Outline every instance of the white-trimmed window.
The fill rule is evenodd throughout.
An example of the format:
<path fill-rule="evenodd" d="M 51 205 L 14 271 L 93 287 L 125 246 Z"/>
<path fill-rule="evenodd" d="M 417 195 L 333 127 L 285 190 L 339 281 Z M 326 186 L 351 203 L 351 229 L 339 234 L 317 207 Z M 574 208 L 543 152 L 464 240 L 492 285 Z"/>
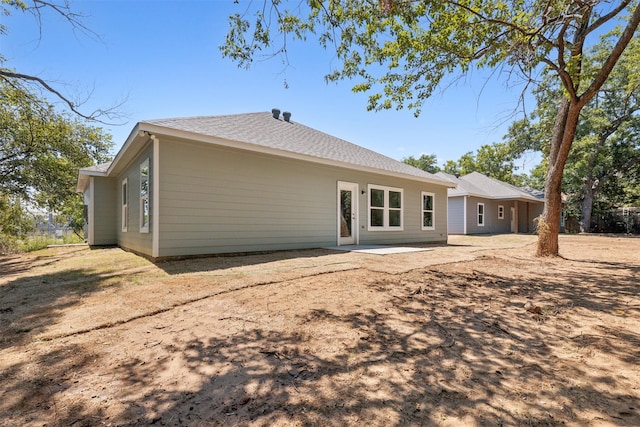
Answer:
<path fill-rule="evenodd" d="M 127 232 L 128 228 L 128 178 L 124 178 L 121 184 L 121 232 Z"/>
<path fill-rule="evenodd" d="M 505 210 L 503 205 L 498 205 L 498 219 L 504 219 Z"/>
<path fill-rule="evenodd" d="M 368 185 L 368 208 L 369 214 L 368 229 L 373 231 L 378 230 L 403 230 L 403 189 L 397 188 L 374 185 Z"/>
<path fill-rule="evenodd" d="M 422 230 L 434 230 L 435 228 L 434 200 L 435 193 L 423 192 L 421 193 L 422 199 L 421 208 L 422 214 Z"/>
<path fill-rule="evenodd" d="M 149 233 L 150 206 L 149 205 L 149 160 L 148 158 L 140 164 L 140 232 L 145 233 Z"/>
<path fill-rule="evenodd" d="M 485 224 L 485 207 L 484 203 L 478 203 L 477 206 L 477 225 L 480 226 L 484 226 Z"/>

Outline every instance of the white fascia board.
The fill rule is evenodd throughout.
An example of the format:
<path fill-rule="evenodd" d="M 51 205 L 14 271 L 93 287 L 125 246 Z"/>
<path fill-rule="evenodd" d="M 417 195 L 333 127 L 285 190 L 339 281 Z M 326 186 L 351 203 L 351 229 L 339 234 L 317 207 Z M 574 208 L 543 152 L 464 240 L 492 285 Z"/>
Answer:
<path fill-rule="evenodd" d="M 140 125 L 141 124 L 137 123 L 129 135 L 127 139 L 121 148 L 118 152 L 108 168 L 106 175 L 110 175 L 112 171 L 116 168 L 117 164 L 121 161 L 127 151 L 140 132 Z"/>
<path fill-rule="evenodd" d="M 469 192 L 463 192 L 465 193 L 449 194 L 448 197 L 465 197 L 463 196 L 471 197 L 475 197 L 490 200 L 514 200 L 526 202 L 538 202 L 543 203 L 546 201 L 543 199 L 539 199 L 532 196 L 519 195 L 503 196 L 493 196 L 484 194 L 480 194 Z"/>
<path fill-rule="evenodd" d="M 238 149 L 292 159 L 305 161 L 365 172 L 385 175 L 394 177 L 444 186 L 448 188 L 455 188 L 456 184 L 440 178 L 433 179 L 370 167 L 318 157 L 296 153 L 292 152 L 259 145 L 211 136 L 144 123 L 139 123 L 139 127 L 138 131 L 145 131 L 154 134 L 213 144 Z M 137 134 L 137 132 L 131 134 Z"/>
<path fill-rule="evenodd" d="M 453 194 L 448 194 L 448 197 L 474 197 L 487 199 L 491 199 L 492 198 L 486 195 L 474 193 L 466 191 L 464 192 Z"/>
<path fill-rule="evenodd" d="M 503 196 L 489 197 L 490 199 L 497 200 L 514 200 L 526 202 L 538 202 L 543 203 L 546 201 L 543 199 L 539 199 L 532 196 L 518 195 L 515 195 L 511 196 Z"/>

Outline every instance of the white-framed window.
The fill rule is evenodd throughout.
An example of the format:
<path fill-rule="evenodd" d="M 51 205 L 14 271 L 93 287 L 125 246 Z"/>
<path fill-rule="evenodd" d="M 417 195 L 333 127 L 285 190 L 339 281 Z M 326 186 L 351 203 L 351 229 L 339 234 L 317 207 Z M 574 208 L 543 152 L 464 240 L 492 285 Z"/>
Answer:
<path fill-rule="evenodd" d="M 149 160 L 148 158 L 140 164 L 140 233 L 148 233 L 149 231 L 150 210 L 149 201 Z"/>
<path fill-rule="evenodd" d="M 484 226 L 485 224 L 485 207 L 484 203 L 478 203 L 477 206 L 477 225 L 480 226 Z"/>
<path fill-rule="evenodd" d="M 372 231 L 381 230 L 392 230 L 399 231 L 403 230 L 403 189 L 376 185 L 368 185 L 368 229 Z"/>
<path fill-rule="evenodd" d="M 498 205 L 498 219 L 504 219 L 505 210 L 503 205 Z"/>
<path fill-rule="evenodd" d="M 422 218 L 422 230 L 435 230 L 435 220 L 434 201 L 435 193 L 423 192 L 421 194 L 422 200 L 421 204 Z"/>
<path fill-rule="evenodd" d="M 127 232 L 128 228 L 128 178 L 123 178 L 121 185 L 121 228 L 122 232 Z"/>

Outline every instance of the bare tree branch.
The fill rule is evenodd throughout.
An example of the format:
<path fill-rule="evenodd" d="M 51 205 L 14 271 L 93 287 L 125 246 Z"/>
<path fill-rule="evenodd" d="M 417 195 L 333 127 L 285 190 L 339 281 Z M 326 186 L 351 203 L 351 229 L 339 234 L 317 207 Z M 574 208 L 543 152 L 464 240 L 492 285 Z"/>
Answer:
<path fill-rule="evenodd" d="M 81 14 L 74 12 L 71 7 L 68 0 L 64 0 L 61 4 L 57 4 L 50 1 L 40 0 L 31 0 L 33 5 L 26 8 L 25 10 L 33 14 L 38 22 L 39 32 L 39 38 L 42 38 L 42 10 L 47 8 L 53 10 L 67 21 L 74 30 L 78 30 L 88 36 L 100 40 L 100 36 L 84 24 L 82 20 L 85 16 Z"/>
<path fill-rule="evenodd" d="M 10 83 L 10 79 L 15 79 L 35 83 L 54 95 L 65 104 L 66 104 L 71 111 L 82 118 L 107 125 L 121 125 L 125 123 L 115 123 L 102 120 L 100 117 L 106 117 L 108 120 L 121 118 L 121 114 L 116 110 L 123 105 L 125 100 L 108 109 L 96 109 L 90 114 L 86 114 L 81 112 L 78 107 L 83 103 L 75 103 L 40 77 L 15 72 L 5 69 L 0 69 L 0 78 Z"/>

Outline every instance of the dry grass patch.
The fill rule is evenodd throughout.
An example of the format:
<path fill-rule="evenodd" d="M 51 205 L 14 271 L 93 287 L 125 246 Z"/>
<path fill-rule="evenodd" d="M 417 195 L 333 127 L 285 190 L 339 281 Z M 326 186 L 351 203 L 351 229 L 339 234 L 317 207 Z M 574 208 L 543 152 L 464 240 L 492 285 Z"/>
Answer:
<path fill-rule="evenodd" d="M 379 256 L 318 250 L 179 261 L 155 265 L 121 250 L 53 249 L 30 255 L 0 258 L 0 325 L 3 331 L 0 347 L 0 424 L 5 425 L 363 425 L 598 425 L 640 425 L 640 319 L 638 239 L 600 236 L 561 236 L 561 259 L 534 258 L 534 236 L 455 236 L 450 245 L 419 253 Z"/>

